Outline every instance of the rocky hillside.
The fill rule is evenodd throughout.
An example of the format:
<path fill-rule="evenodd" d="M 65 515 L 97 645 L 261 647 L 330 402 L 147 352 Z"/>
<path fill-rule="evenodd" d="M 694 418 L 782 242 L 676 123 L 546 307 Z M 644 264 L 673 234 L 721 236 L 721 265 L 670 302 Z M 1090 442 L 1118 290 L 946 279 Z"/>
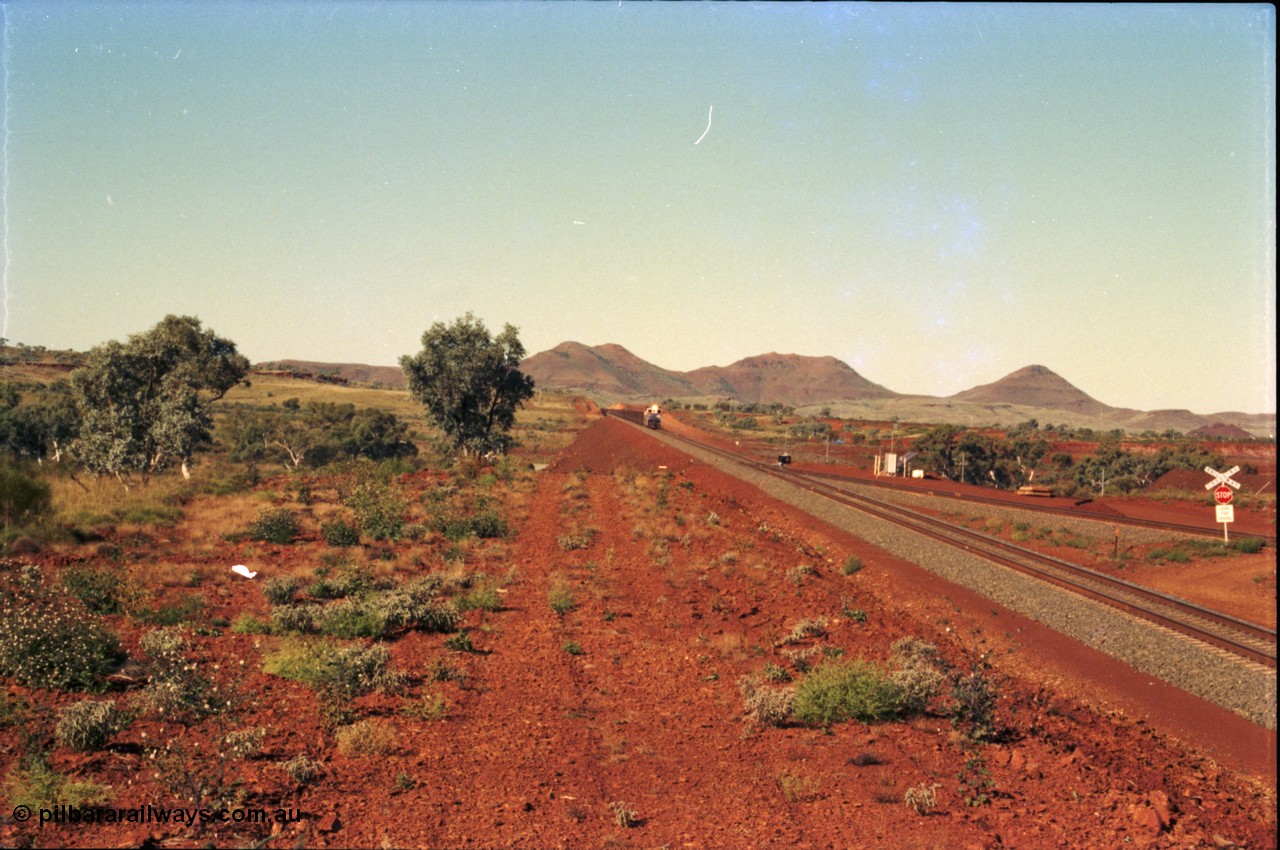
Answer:
<path fill-rule="evenodd" d="M 838 399 L 872 399 L 893 397 L 895 393 L 866 379 L 838 359 L 773 353 L 743 359 L 725 367 L 711 366 L 681 373 L 652 365 L 618 345 L 587 346 L 574 342 L 567 342 L 522 361 L 522 368 L 541 387 L 585 392 L 612 398 L 634 397 L 724 399 L 729 397 L 742 402 L 775 403 L 798 406 Z"/>
<path fill-rule="evenodd" d="M 866 379 L 846 364 L 833 357 L 815 357 L 770 353 L 741 360 L 726 367 L 706 367 L 686 373 L 686 377 L 705 395 L 722 395 L 749 402 L 781 403 L 793 406 L 820 403 L 836 399 L 873 399 L 893 397 L 895 393 Z"/>
<path fill-rule="evenodd" d="M 622 346 L 611 344 L 589 347 L 580 343 L 570 341 L 525 359 L 520 368 L 533 379 L 539 388 L 572 390 L 605 397 L 621 397 L 640 396 L 660 398 L 677 398 L 702 394 L 681 373 L 660 368 L 636 356 Z"/>
<path fill-rule="evenodd" d="M 1094 399 L 1046 367 L 1039 365 L 1031 365 L 1018 370 L 992 383 L 978 386 L 950 396 L 950 400 L 986 404 L 1007 404 L 1046 408 L 1090 414 L 1104 414 L 1115 409 Z"/>

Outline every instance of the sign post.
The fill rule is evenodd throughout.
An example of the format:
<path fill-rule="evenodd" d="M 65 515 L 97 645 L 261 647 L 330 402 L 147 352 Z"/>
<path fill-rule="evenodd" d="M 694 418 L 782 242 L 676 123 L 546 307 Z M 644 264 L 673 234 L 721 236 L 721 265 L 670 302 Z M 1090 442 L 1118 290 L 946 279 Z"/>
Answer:
<path fill-rule="evenodd" d="M 1212 480 L 1204 486 L 1206 490 L 1212 490 L 1216 504 L 1215 521 L 1223 524 L 1224 530 L 1224 543 L 1229 543 L 1228 524 L 1234 521 L 1234 507 L 1230 504 L 1233 497 L 1233 489 L 1239 490 L 1242 485 L 1230 477 L 1240 470 L 1240 466 L 1234 466 L 1225 472 L 1218 472 L 1211 467 L 1207 466 L 1203 470 L 1210 475 Z"/>

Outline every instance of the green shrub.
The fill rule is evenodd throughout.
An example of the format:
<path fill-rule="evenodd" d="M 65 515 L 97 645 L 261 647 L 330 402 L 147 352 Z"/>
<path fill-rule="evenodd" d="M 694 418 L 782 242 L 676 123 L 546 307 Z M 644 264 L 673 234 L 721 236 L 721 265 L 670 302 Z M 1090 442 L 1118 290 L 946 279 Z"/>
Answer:
<path fill-rule="evenodd" d="M 430 691 L 422 696 L 418 702 L 405 705 L 401 707 L 400 712 L 411 718 L 423 721 L 438 721 L 446 719 L 450 709 L 450 705 L 447 699 L 441 694 L 435 691 Z"/>
<path fill-rule="evenodd" d="M 28 476 L 7 461 L 0 461 L 0 525 L 7 527 L 15 527 L 25 525 L 51 513 L 52 505 L 49 486 L 42 481 Z"/>
<path fill-rule="evenodd" d="M 293 542 L 300 530 L 296 519 L 292 512 L 282 507 L 263 508 L 249 529 L 248 534 L 253 539 L 279 544 L 288 544 Z"/>
<path fill-rule="evenodd" d="M 345 599 L 326 606 L 322 609 L 322 618 L 319 625 L 319 631 L 324 634 L 341 638 L 372 637 L 381 637 L 388 631 L 386 622 L 368 601 Z"/>
<path fill-rule="evenodd" d="M 472 589 L 466 594 L 454 600 L 454 607 L 460 612 L 476 609 L 493 612 L 501 610 L 502 604 L 502 598 L 497 589 L 486 584 Z"/>
<path fill-rule="evenodd" d="M 885 720 L 894 716 L 897 699 L 896 691 L 889 679 L 878 669 L 863 661 L 829 660 L 820 665 L 796 686 L 793 716 L 801 722 L 824 725 L 851 720 L 867 723 Z"/>
<path fill-rule="evenodd" d="M 104 568 L 94 569 L 74 567 L 63 572 L 63 582 L 69 592 L 83 603 L 89 611 L 99 614 L 116 614 L 121 611 L 120 598 L 122 590 L 122 583 L 114 571 Z"/>
<path fill-rule="evenodd" d="M 974 807 L 984 806 L 991 801 L 992 794 L 996 789 L 995 783 L 992 779 L 984 757 L 978 751 L 967 756 L 962 768 L 957 774 L 960 795 L 967 806 Z"/>
<path fill-rule="evenodd" d="M 360 540 L 360 533 L 358 527 L 349 523 L 342 518 L 321 524 L 321 532 L 326 544 L 332 547 L 347 547 L 359 545 Z"/>
<path fill-rule="evenodd" d="M 261 587 L 261 591 L 264 598 L 271 605 L 283 605 L 291 603 L 300 585 L 299 579 L 295 576 L 286 576 L 284 577 L 273 577 L 264 582 Z"/>
<path fill-rule="evenodd" d="M 763 669 L 763 676 L 768 681 L 785 683 L 793 680 L 791 675 L 785 668 L 768 662 Z"/>
<path fill-rule="evenodd" d="M 91 751 L 103 747 L 112 736 L 127 726 L 129 720 L 110 702 L 83 700 L 59 710 L 55 732 L 56 741 L 62 746 L 81 751 Z"/>
<path fill-rule="evenodd" d="M 407 502 L 395 491 L 379 481 L 367 479 L 356 484 L 343 499 L 343 504 L 352 510 L 362 531 L 373 540 L 397 539 L 401 534 Z"/>
<path fill-rule="evenodd" d="M 994 714 L 997 701 L 997 694 L 993 685 L 979 670 L 957 679 L 952 690 L 952 722 L 973 741 L 988 741 L 996 735 L 996 728 Z"/>
<path fill-rule="evenodd" d="M 505 519 L 495 509 L 488 509 L 476 514 L 471 517 L 470 524 L 471 532 L 477 537 L 484 539 L 502 538 L 508 535 L 509 529 Z"/>
<path fill-rule="evenodd" d="M 319 631 L 319 622 L 322 618 L 318 604 L 302 604 L 284 605 L 273 607 L 270 613 L 269 630 L 271 634 L 281 635 L 294 634 L 313 634 Z"/>
<path fill-rule="evenodd" d="M 411 627 L 422 631 L 435 632 L 451 632 L 456 630 L 462 619 L 458 611 L 437 601 L 434 597 L 434 586 L 431 582 L 419 581 L 391 590 L 380 593 L 371 599 L 370 603 L 382 619 L 388 632 Z"/>
<path fill-rule="evenodd" d="M 345 598 L 327 605 L 303 604 L 277 606 L 272 609 L 270 631 L 274 634 L 323 634 L 343 638 L 366 637 L 382 637 L 390 633 L 409 628 L 435 632 L 450 632 L 456 629 L 462 617 L 458 611 L 438 601 L 435 597 L 437 583 L 427 580 L 419 580 L 394 589 L 370 593 L 358 598 Z"/>
<path fill-rule="evenodd" d="M 574 607 L 575 603 L 572 588 L 564 582 L 554 582 L 548 592 L 548 602 L 551 609 L 559 616 L 564 616 Z"/>
<path fill-rule="evenodd" d="M 452 651 L 461 652 L 475 652 L 476 648 L 470 638 L 470 633 L 468 629 L 464 629 L 444 641 L 444 647 Z"/>
<path fill-rule="evenodd" d="M 62 597 L 48 597 L 35 588 L 35 592 L 21 591 L 16 595 L 0 594 L 0 675 L 11 677 L 24 686 L 73 690 L 94 690 L 100 686 L 99 677 L 109 673 L 121 655 L 118 639 L 97 623 L 81 604 Z"/>
<path fill-rule="evenodd" d="M 231 624 L 231 632 L 237 634 L 269 634 L 272 628 L 270 623 L 248 612 L 241 612 Z"/>
<path fill-rule="evenodd" d="M 355 717 L 350 705 L 354 698 L 374 690 L 389 692 L 397 689 L 405 682 L 403 673 L 386 667 L 391 654 L 384 646 L 339 648 L 327 641 L 304 642 L 290 640 L 264 661 L 264 672 L 303 682 L 317 692 L 321 724 L 330 729 L 350 723 Z"/>
<path fill-rule="evenodd" d="M 1167 561 L 1175 563 L 1188 563 L 1191 559 L 1190 553 L 1183 549 L 1170 549 L 1161 547 L 1152 549 L 1148 552 L 1148 559 L 1156 561 Z"/>
<path fill-rule="evenodd" d="M 52 769 L 43 753 L 38 752 L 29 755 L 19 763 L 15 762 L 5 780 L 4 786 L 9 802 L 16 807 L 23 806 L 33 811 L 62 804 L 72 808 L 106 803 L 110 798 L 104 786 L 88 781 L 70 782 Z"/>
<path fill-rule="evenodd" d="M 162 627 L 175 626 L 185 622 L 202 619 L 203 599 L 198 596 L 188 596 L 180 602 L 154 608 L 150 606 L 142 606 L 132 613 L 133 619 L 142 624 Z"/>
<path fill-rule="evenodd" d="M 317 598 L 333 599 L 362 594 L 383 585 L 376 581 L 368 567 L 349 566 L 343 568 L 332 578 L 325 576 L 308 588 L 307 595 Z M 317 570 L 318 575 L 323 571 Z"/>
<path fill-rule="evenodd" d="M 160 628 L 144 634 L 139 644 L 146 658 L 146 667 L 150 676 L 149 684 L 134 698 L 138 707 L 188 724 L 219 710 L 222 706 L 220 701 L 215 697 L 211 683 L 198 674 L 196 665 L 185 658 L 188 642 L 183 632 L 175 628 Z"/>
<path fill-rule="evenodd" d="M 1265 545 L 1265 541 L 1259 537 L 1239 537 L 1229 543 L 1229 548 L 1235 551 L 1247 554 L 1255 554 L 1261 551 Z"/>
<path fill-rule="evenodd" d="M 843 564 L 842 571 L 844 575 L 851 575 L 860 571 L 864 566 L 862 561 L 857 555 L 850 555 Z"/>
<path fill-rule="evenodd" d="M 376 690 L 394 690 L 401 681 L 402 675 L 388 668 L 390 652 L 385 646 L 362 647 L 354 646 L 339 648 L 329 641 L 301 641 L 295 640 L 284 644 L 264 661 L 264 672 L 302 682 L 318 690 L 327 685 L 336 685 L 354 697 Z"/>

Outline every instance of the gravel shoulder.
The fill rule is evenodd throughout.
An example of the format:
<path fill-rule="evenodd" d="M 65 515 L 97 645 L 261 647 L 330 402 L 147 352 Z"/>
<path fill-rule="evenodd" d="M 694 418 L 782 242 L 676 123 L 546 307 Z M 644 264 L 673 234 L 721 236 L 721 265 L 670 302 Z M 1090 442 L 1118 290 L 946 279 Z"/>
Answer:
<path fill-rule="evenodd" d="M 764 474 L 729 463 L 714 454 L 680 442 L 678 447 L 701 461 L 756 486 L 768 494 L 892 554 L 1129 665 L 1270 730 L 1276 729 L 1276 673 L 1253 663 L 1237 661 L 1221 651 L 1117 611 L 1108 610 L 1075 595 L 991 565 L 981 559 L 907 531 L 895 528 Z M 1097 522 L 1068 520 L 1082 525 L 1083 533 L 1097 534 Z M 666 434 L 659 438 L 674 443 Z"/>

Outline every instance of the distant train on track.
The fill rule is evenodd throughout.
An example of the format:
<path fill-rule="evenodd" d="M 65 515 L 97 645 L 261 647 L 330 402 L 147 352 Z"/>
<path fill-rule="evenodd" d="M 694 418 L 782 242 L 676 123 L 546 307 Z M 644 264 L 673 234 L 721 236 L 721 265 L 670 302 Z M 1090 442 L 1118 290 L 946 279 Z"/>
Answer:
<path fill-rule="evenodd" d="M 661 428 L 661 421 L 662 411 L 658 404 L 652 404 L 644 411 L 643 418 L 643 423 L 646 427 L 657 430 Z"/>

